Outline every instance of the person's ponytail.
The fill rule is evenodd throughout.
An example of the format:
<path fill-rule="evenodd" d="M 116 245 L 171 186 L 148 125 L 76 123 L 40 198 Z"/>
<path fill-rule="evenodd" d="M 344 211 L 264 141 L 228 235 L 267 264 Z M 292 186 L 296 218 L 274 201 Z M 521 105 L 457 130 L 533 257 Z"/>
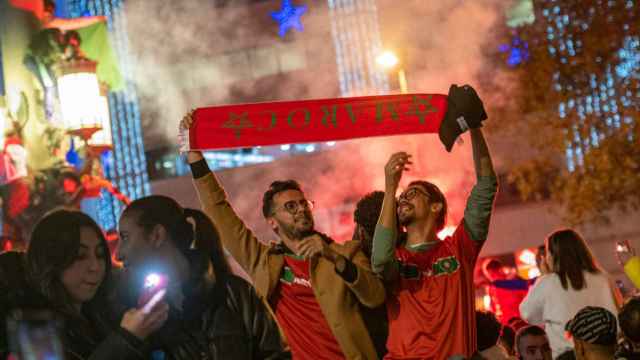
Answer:
<path fill-rule="evenodd" d="M 193 220 L 194 226 L 192 247 L 201 252 L 208 255 L 212 263 L 216 277 L 223 277 L 231 272 L 217 231 L 214 224 L 207 215 L 200 210 L 185 208 L 184 213 L 185 218 Z"/>

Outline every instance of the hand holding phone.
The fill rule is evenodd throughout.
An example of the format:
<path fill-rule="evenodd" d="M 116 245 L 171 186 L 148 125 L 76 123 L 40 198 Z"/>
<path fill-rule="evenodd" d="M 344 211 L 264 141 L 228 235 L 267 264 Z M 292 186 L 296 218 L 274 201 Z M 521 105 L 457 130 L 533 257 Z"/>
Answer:
<path fill-rule="evenodd" d="M 633 248 L 629 244 L 629 242 L 625 240 L 626 241 L 616 241 L 616 255 L 621 266 L 624 266 L 631 258 L 635 256 L 635 252 Z"/>
<path fill-rule="evenodd" d="M 166 275 L 159 273 L 150 273 L 145 276 L 142 290 L 138 299 L 138 308 L 146 308 L 149 310 L 159 301 L 165 296 L 168 283 L 168 279 Z"/>

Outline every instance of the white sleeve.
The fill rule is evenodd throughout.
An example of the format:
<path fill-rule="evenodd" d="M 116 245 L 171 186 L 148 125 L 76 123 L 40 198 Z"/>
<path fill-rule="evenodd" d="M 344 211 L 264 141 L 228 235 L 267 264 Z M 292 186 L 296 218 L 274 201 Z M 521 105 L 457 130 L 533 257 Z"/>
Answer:
<path fill-rule="evenodd" d="M 547 294 L 549 275 L 545 275 L 540 277 L 530 289 L 527 295 L 520 305 L 519 308 L 521 317 L 527 322 L 531 324 L 540 325 L 544 323 L 544 304 L 548 295 Z"/>

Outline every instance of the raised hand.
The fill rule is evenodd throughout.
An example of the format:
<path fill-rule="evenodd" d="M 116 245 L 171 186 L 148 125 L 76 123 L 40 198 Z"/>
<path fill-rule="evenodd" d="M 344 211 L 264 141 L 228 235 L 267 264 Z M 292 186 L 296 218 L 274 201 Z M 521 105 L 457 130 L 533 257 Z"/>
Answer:
<path fill-rule="evenodd" d="M 169 305 L 165 302 L 158 302 L 148 313 L 143 309 L 130 309 L 125 313 L 121 322 L 120 326 L 141 340 L 145 339 L 154 332 L 161 328 L 167 320 L 169 311 Z"/>
<path fill-rule="evenodd" d="M 189 130 L 192 126 L 194 122 L 193 116 L 196 109 L 191 109 L 188 113 L 184 115 L 179 125 L 178 140 L 179 147 L 181 152 L 187 152 L 187 160 L 190 164 L 198 161 L 204 158 L 200 151 L 193 151 L 189 150 L 188 138 L 189 134 Z"/>
<path fill-rule="evenodd" d="M 385 166 L 385 183 L 386 189 L 391 191 L 395 194 L 402 176 L 403 171 L 409 170 L 408 165 L 412 165 L 410 158 L 412 156 L 405 152 L 399 152 L 393 154 L 390 158 Z"/>

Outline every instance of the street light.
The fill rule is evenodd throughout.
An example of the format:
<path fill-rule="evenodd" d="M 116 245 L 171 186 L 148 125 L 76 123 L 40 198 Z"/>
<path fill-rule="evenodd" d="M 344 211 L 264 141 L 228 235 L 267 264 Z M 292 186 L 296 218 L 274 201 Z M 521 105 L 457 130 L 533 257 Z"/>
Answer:
<path fill-rule="evenodd" d="M 397 67 L 398 67 L 397 74 L 401 93 L 404 94 L 408 93 L 408 89 L 405 71 L 401 65 L 400 67 L 400 61 L 396 55 L 391 51 L 388 50 L 381 53 L 376 59 L 376 63 L 384 69 L 389 71 Z"/>

